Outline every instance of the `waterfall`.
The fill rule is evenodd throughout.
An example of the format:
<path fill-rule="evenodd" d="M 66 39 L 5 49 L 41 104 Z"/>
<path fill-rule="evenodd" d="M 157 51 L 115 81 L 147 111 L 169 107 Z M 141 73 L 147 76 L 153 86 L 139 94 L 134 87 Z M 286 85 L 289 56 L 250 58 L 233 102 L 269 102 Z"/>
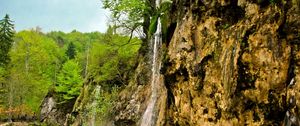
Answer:
<path fill-rule="evenodd" d="M 157 21 L 157 28 L 155 33 L 152 39 L 153 51 L 152 50 L 153 55 L 152 60 L 152 66 L 151 64 L 152 69 L 151 88 L 151 97 L 146 110 L 143 115 L 142 119 L 141 126 L 151 126 L 155 125 L 155 120 L 156 116 L 155 107 L 158 96 L 157 95 L 157 89 L 159 85 L 158 80 L 159 82 L 159 71 L 161 66 L 161 62 L 158 57 L 159 57 L 158 52 L 159 54 L 159 48 L 161 44 L 162 39 L 161 24 L 160 18 L 158 18 Z M 160 1 L 161 0 L 156 0 L 156 6 L 159 7 Z"/>
<path fill-rule="evenodd" d="M 99 99 L 100 95 L 101 91 L 100 93 L 101 87 L 102 86 L 97 85 L 94 93 L 95 98 L 92 103 L 91 106 L 92 111 L 90 112 L 92 112 L 91 115 L 90 126 L 95 126 L 97 111 L 97 107 L 98 103 L 97 103 Z"/>

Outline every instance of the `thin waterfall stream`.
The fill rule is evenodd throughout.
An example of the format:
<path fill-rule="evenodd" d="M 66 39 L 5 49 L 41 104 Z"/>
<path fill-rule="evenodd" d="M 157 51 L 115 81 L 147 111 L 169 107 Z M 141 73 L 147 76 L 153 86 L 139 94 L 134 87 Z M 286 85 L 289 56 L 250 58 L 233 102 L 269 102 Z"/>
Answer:
<path fill-rule="evenodd" d="M 147 106 L 147 108 L 143 115 L 142 119 L 141 126 L 151 126 L 155 125 L 156 116 L 155 107 L 158 98 L 157 94 L 158 90 L 159 83 L 158 85 L 159 79 L 159 71 L 161 66 L 161 62 L 159 59 L 159 48 L 161 44 L 162 38 L 162 30 L 160 18 L 158 18 L 157 21 L 157 27 L 156 31 L 154 35 L 154 40 L 152 37 L 153 52 L 152 50 L 153 55 L 152 60 L 152 66 L 151 64 L 152 69 L 151 88 L 151 96 L 150 101 Z M 156 6 L 159 7 L 160 1 L 161 0 L 156 0 Z"/>
<path fill-rule="evenodd" d="M 91 112 L 90 126 L 95 126 L 96 122 L 97 111 L 98 101 L 100 96 L 101 90 L 101 86 L 99 85 L 97 85 L 95 90 L 94 93 L 95 98 L 92 103 L 91 106 L 92 111 Z"/>

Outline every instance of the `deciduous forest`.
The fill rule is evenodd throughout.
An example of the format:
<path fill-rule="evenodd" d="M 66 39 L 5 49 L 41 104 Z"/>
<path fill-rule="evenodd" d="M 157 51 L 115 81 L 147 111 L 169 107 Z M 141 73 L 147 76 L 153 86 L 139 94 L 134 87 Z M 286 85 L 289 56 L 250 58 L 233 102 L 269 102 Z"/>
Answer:
<path fill-rule="evenodd" d="M 106 103 L 98 109 L 104 109 L 103 112 L 107 111 L 105 107 L 109 107 L 113 102 L 110 98 L 115 96 L 118 89 L 124 86 L 124 76 L 129 76 L 128 72 L 136 66 L 137 53 L 142 42 L 137 38 L 115 33 L 111 26 L 106 33 L 95 32 L 87 33 L 82 33 L 75 30 L 69 33 L 65 33 L 60 31 L 55 31 L 47 33 L 42 33 L 38 27 L 32 29 L 15 32 L 13 22 L 7 14 L 1 21 L 1 40 L 0 47 L 1 45 L 0 90 L 1 92 L 0 117 L 2 121 L 17 120 L 23 120 L 27 119 L 32 120 L 39 118 L 39 114 L 41 110 L 41 105 L 43 100 L 47 94 L 55 95 L 58 104 L 62 104 L 72 102 L 78 97 L 84 84 L 87 80 L 93 78 L 94 85 L 100 85 L 104 88 L 102 90 L 109 93 L 100 95 Z"/>

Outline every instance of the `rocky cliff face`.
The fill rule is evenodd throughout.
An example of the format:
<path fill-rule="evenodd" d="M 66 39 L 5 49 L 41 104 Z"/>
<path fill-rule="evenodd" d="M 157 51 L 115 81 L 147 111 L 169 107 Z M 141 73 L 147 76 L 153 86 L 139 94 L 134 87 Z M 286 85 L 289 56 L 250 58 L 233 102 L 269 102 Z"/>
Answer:
<path fill-rule="evenodd" d="M 75 101 L 70 101 L 66 103 L 59 103 L 58 100 L 57 96 L 54 95 L 56 94 L 52 91 L 49 91 L 47 95 L 44 99 L 40 107 L 41 110 L 40 115 L 40 121 L 49 125 L 64 125 L 64 124 L 66 120 L 66 114 L 72 112 L 72 108 Z"/>
<path fill-rule="evenodd" d="M 300 76 L 299 72 L 300 58 L 300 18 L 299 1 L 295 0 L 196 0 L 190 1 L 174 0 L 170 15 L 169 32 L 174 34 L 169 39 L 165 39 L 162 52 L 163 56 L 163 66 L 161 70 L 161 95 L 157 112 L 157 125 L 249 125 L 281 125 L 285 123 L 292 123 L 297 124 L 300 112 L 298 109 L 300 106 Z M 115 125 L 139 125 L 141 117 L 146 108 L 151 92 L 148 78 L 150 69 L 147 64 L 146 60 L 142 59 L 130 84 L 122 93 L 116 108 Z"/>

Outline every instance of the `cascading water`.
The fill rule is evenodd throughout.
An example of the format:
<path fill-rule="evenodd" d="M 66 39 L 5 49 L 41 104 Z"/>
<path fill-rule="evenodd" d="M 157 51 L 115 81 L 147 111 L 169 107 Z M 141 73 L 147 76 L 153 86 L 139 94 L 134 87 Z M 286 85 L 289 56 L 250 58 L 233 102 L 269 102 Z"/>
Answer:
<path fill-rule="evenodd" d="M 98 102 L 100 95 L 101 91 L 100 93 L 101 87 L 102 86 L 97 85 L 94 93 L 95 97 L 95 98 L 92 103 L 91 106 L 92 112 L 91 110 L 91 115 L 90 126 L 95 126 L 96 118 L 96 111 L 98 103 Z"/>
<path fill-rule="evenodd" d="M 161 62 L 158 57 L 159 57 L 158 52 L 159 52 L 159 48 L 161 44 L 162 39 L 161 24 L 160 18 L 158 18 L 157 21 L 157 27 L 156 31 L 154 35 L 154 39 L 152 39 L 153 49 L 152 65 L 152 69 L 151 88 L 151 96 L 150 101 L 145 112 L 144 113 L 142 119 L 141 126 L 151 126 L 155 125 L 155 115 L 156 117 L 155 107 L 157 100 L 158 96 L 157 95 L 159 76 L 159 71 L 161 66 Z M 160 2 L 160 0 L 156 0 L 156 7 L 159 8 Z"/>

